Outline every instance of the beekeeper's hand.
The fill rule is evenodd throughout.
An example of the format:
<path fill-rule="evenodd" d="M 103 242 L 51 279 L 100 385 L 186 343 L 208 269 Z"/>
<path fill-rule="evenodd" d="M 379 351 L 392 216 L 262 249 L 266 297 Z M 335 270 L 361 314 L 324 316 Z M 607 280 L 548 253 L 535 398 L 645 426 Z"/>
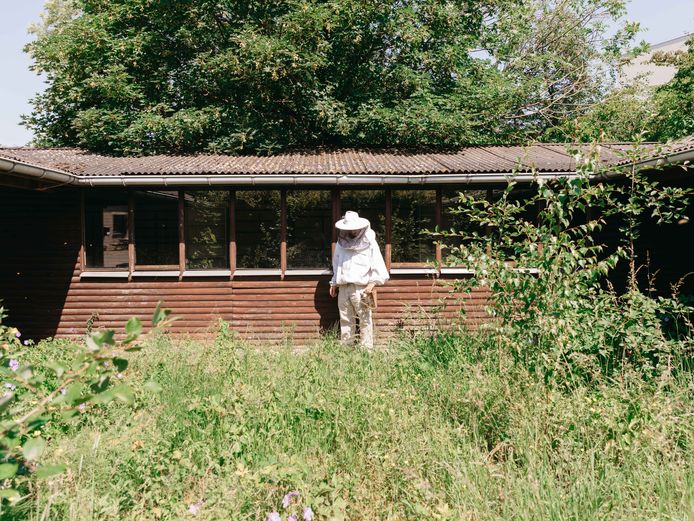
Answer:
<path fill-rule="evenodd" d="M 375 283 L 369 283 L 366 287 L 364 291 L 364 292 L 366 295 L 370 295 L 372 292 L 375 286 Z"/>
<path fill-rule="evenodd" d="M 332 298 L 333 296 L 333 298 L 337 296 L 337 287 L 333 285 L 331 285 L 329 289 L 329 293 Z"/>

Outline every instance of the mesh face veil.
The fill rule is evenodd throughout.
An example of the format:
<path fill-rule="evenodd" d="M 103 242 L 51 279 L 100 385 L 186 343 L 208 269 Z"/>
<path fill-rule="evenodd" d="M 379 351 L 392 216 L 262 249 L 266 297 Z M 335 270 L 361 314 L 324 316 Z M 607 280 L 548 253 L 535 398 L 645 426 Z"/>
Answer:
<path fill-rule="evenodd" d="M 343 249 L 348 250 L 360 251 L 370 247 L 370 242 L 367 236 L 367 231 L 371 228 L 368 226 L 358 230 L 346 231 L 348 230 L 338 230 L 338 243 Z"/>

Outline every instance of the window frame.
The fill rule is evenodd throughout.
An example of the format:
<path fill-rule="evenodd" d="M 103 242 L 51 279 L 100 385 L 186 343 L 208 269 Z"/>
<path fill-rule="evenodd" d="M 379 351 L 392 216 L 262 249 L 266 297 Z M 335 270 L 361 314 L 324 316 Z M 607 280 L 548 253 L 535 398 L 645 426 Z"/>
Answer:
<path fill-rule="evenodd" d="M 128 268 L 99 268 L 86 266 L 85 230 L 86 226 L 86 189 L 81 192 L 81 245 L 79 256 L 80 276 L 99 278 L 108 278 L 109 272 L 115 277 L 122 277 L 126 272 L 129 281 L 134 277 L 176 277 L 180 280 L 187 277 L 220 277 L 224 278 L 245 277 L 277 277 L 281 280 L 293 276 L 326 276 L 330 274 L 330 269 L 321 268 L 287 269 L 287 191 L 296 187 L 268 187 L 263 190 L 278 190 L 280 194 L 279 225 L 279 266 L 271 268 L 239 268 L 237 264 L 237 192 L 254 188 L 237 186 L 222 190 L 228 193 L 228 262 L 226 268 L 186 269 L 185 191 L 197 190 L 190 187 L 171 190 L 178 192 L 178 264 L 155 266 L 136 265 L 137 238 L 135 232 L 135 189 L 127 190 L 128 211 L 127 216 L 128 240 Z M 394 190 L 435 190 L 435 225 L 440 227 L 443 221 L 443 209 L 442 197 L 443 191 L 454 189 L 461 191 L 476 189 L 468 185 L 436 185 L 414 188 L 409 186 L 373 187 L 350 185 L 343 187 L 330 189 L 331 211 L 333 223 L 341 218 L 341 192 L 368 189 L 381 190 L 385 192 L 384 210 L 385 214 L 384 261 L 389 272 L 393 274 L 441 274 L 470 271 L 466 266 L 442 266 L 442 248 L 439 240 L 435 240 L 435 261 L 394 263 L 392 259 L 392 198 Z M 331 253 L 335 251 L 337 232 L 333 226 L 331 241 Z M 317 185 L 304 188 L 308 190 L 326 190 L 324 186 Z M 491 197 L 493 187 L 478 187 L 487 190 L 487 198 Z"/>

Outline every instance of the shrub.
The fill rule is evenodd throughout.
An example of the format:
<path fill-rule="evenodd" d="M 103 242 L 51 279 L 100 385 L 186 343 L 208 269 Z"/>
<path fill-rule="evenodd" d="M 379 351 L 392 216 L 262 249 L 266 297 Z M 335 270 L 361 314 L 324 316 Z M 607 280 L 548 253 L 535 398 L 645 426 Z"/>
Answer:
<path fill-rule="evenodd" d="M 3 484 L 0 488 L 0 498 L 14 503 L 30 488 L 33 480 L 52 477 L 65 471 L 65 465 L 41 465 L 40 461 L 47 444 L 44 433 L 57 429 L 69 422 L 79 421 L 80 415 L 116 400 L 132 405 L 134 399 L 133 389 L 123 380 L 128 364 L 127 354 L 142 349 L 142 323 L 135 317 L 126 322 L 124 339 L 117 341 L 113 329 L 87 334 L 84 344 L 63 344 L 60 353 L 51 353 L 27 340 L 21 342 L 22 332 L 1 322 L 7 317 L 4 308 L 0 307 L 0 374 L 2 378 L 4 394 L 0 398 L 0 479 Z M 165 326 L 173 320 L 169 317 L 170 311 L 157 306 L 152 319 L 153 331 Z M 149 382 L 145 386 L 153 389 L 157 384 Z M 60 355 L 51 360 L 50 354 Z"/>
<path fill-rule="evenodd" d="M 484 235 L 452 230 L 437 232 L 443 242 L 453 237 L 464 237 L 462 245 L 450 247 L 447 262 L 474 267 L 475 275 L 461 284 L 467 289 L 480 285 L 488 287 L 491 292 L 489 310 L 500 338 L 520 363 L 541 371 L 545 377 L 564 382 L 593 379 L 601 373 L 609 375 L 627 365 L 649 375 L 672 368 L 673 360 L 682 361 L 691 354 L 692 330 L 689 318 L 693 308 L 676 298 L 652 297 L 641 291 L 637 283 L 636 243 L 643 219 L 654 217 L 659 224 L 681 219 L 692 190 L 662 186 L 645 174 L 640 165 L 645 153 L 637 144 L 626 154 L 630 164 L 624 169 L 621 181 L 606 183 L 595 181 L 601 173 L 595 147 L 589 155 L 575 151 L 577 176 L 546 181 L 535 175 L 533 195 L 521 201 L 514 197 L 515 182 L 511 179 L 497 201 L 481 201 L 460 193 L 460 206 L 456 211 L 490 232 Z M 618 245 L 612 252 L 595 237 L 610 218 L 621 219 Z M 628 263 L 629 280 L 626 292 L 618 295 L 608 283 L 608 276 L 619 263 Z M 666 318 L 680 325 L 677 335 L 669 334 L 663 323 Z M 526 218 L 530 208 L 539 208 L 536 221 Z"/>

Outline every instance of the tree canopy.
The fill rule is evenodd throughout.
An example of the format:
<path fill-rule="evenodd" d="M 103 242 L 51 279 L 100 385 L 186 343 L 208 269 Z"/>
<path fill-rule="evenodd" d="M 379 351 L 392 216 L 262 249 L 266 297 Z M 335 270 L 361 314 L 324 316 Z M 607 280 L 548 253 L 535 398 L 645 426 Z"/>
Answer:
<path fill-rule="evenodd" d="M 606 38 L 606 23 L 624 14 L 623 0 L 341 0 L 49 0 L 34 41 L 27 48 L 34 61 L 34 70 L 47 74 L 47 90 L 33 99 L 33 112 L 24 119 L 40 145 L 75 146 L 114 154 L 185 153 L 202 151 L 233 153 L 268 153 L 289 147 L 332 146 L 438 146 L 519 141 L 558 135 L 564 121 L 581 115 L 603 95 L 638 27 L 628 24 L 612 38 Z"/>

